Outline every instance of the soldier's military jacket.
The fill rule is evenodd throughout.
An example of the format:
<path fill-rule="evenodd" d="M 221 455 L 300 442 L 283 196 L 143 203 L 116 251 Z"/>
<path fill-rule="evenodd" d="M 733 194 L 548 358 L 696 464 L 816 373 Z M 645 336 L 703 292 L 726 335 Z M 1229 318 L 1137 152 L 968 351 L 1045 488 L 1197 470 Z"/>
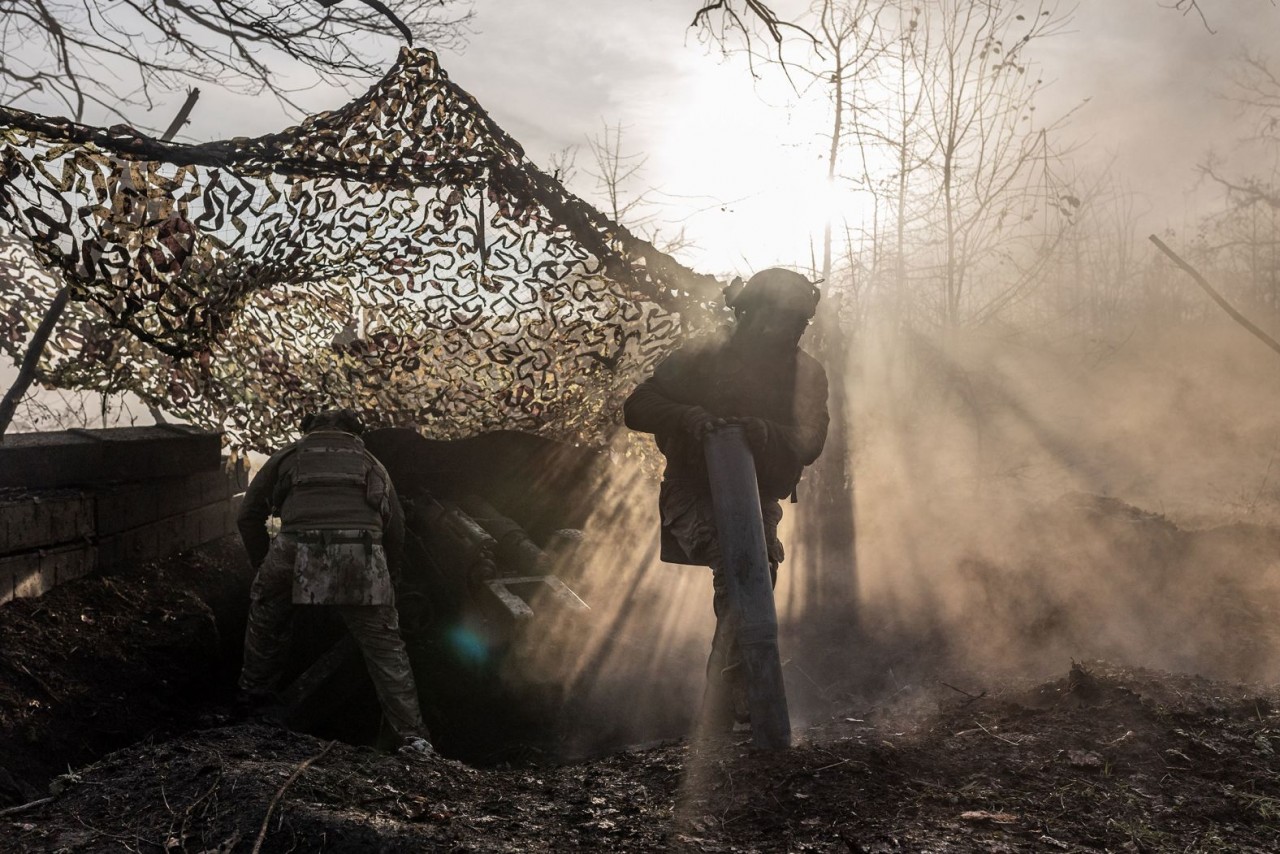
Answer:
<path fill-rule="evenodd" d="M 625 423 L 631 429 L 652 433 L 667 462 L 664 478 L 670 481 L 684 481 L 703 492 L 709 490 L 703 448 L 683 430 L 683 420 L 691 407 L 698 406 L 719 417 L 759 417 L 769 423 L 766 447 L 755 454 L 758 484 L 762 496 L 778 500 L 793 494 L 804 467 L 814 462 L 823 449 L 829 422 L 826 375 L 821 365 L 801 349 L 785 355 L 760 353 L 736 346 L 732 338 L 689 343 L 660 363 L 652 376 L 639 385 L 624 404 Z"/>
<path fill-rule="evenodd" d="M 770 562 L 778 564 L 784 553 L 776 532 L 782 513 L 777 501 L 793 494 L 805 466 L 815 462 L 824 445 L 829 422 L 826 373 L 819 363 L 801 349 L 785 355 L 760 353 L 736 346 L 731 338 L 692 342 L 668 357 L 629 397 L 624 406 L 625 422 L 632 429 L 652 433 L 667 462 L 660 496 L 662 559 L 667 562 L 706 565 L 714 561 L 717 538 L 703 447 L 685 431 L 685 417 L 697 406 L 718 417 L 758 417 L 769 423 L 766 445 L 754 453 Z"/>
<path fill-rule="evenodd" d="M 390 571 L 399 558 L 404 538 L 403 513 L 387 470 L 365 448 L 358 436 L 338 430 L 317 429 L 273 455 L 258 473 L 245 494 L 237 524 L 252 564 L 259 566 L 272 546 L 265 523 L 272 514 L 281 519 L 280 546 L 287 544 L 294 566 L 294 602 L 320 604 L 390 604 L 393 600 Z"/>

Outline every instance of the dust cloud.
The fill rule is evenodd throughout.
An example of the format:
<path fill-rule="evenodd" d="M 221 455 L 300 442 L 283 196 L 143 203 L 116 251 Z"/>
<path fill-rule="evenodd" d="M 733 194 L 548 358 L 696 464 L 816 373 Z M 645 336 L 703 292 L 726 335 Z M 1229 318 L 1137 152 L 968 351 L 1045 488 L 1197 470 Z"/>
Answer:
<path fill-rule="evenodd" d="M 1273 403 L 1280 399 L 1280 362 L 1238 327 L 1208 321 L 1160 331 L 1138 328 L 1112 338 L 1055 344 L 1007 329 L 931 338 L 913 334 L 868 334 L 861 340 L 851 374 L 857 519 L 857 585 L 861 635 L 873 651 L 905 645 L 918 665 L 1038 674 L 1062 672 L 1071 659 L 1098 658 L 1235 679 L 1274 681 L 1280 674 L 1280 638 L 1272 627 L 1280 610 L 1280 536 L 1266 528 L 1280 513 L 1280 426 Z"/>
<path fill-rule="evenodd" d="M 1135 329 L 1113 337 L 1053 343 L 1005 328 L 932 335 L 872 328 L 859 336 L 848 369 L 857 561 L 817 560 L 802 540 L 824 508 L 804 482 L 798 504 L 787 505 L 782 535 L 789 552 L 777 589 L 782 649 L 794 722 L 800 726 L 851 702 L 866 701 L 911 680 L 947 679 L 959 673 L 1045 678 L 1065 672 L 1072 661 L 1092 658 L 1239 680 L 1277 681 L 1280 672 L 1280 536 L 1280 456 L 1280 371 L 1274 355 L 1228 322 L 1203 321 L 1170 331 Z M 660 463 L 649 438 L 622 434 L 612 447 L 608 478 L 592 494 L 596 508 L 583 543 L 561 558 L 559 571 L 593 608 L 589 619 L 559 624 L 539 640 L 543 667 L 554 661 L 576 713 L 579 753 L 688 733 L 698 709 L 713 624 L 709 570 L 662 564 L 658 559 L 657 483 Z"/>

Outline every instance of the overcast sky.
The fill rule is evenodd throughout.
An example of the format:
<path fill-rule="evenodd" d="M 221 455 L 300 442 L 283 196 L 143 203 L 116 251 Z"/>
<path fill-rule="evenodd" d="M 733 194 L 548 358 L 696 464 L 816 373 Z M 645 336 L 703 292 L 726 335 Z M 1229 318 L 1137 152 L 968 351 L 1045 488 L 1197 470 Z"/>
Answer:
<path fill-rule="evenodd" d="M 804 201 L 821 182 L 818 105 L 788 105 L 787 89 L 776 75 L 754 83 L 741 56 L 724 57 L 716 47 L 702 44 L 689 26 L 697 0 L 476 0 L 475 30 L 464 52 L 441 54 L 444 67 L 545 167 L 552 152 L 582 142 L 605 122 L 626 126 L 625 148 L 648 155 L 643 181 L 669 195 L 659 215 L 686 226 L 693 244 L 681 257 L 710 273 L 746 272 L 772 263 L 806 265 L 817 216 L 807 216 Z M 1162 0 L 1082 0 L 1069 30 L 1040 48 L 1044 79 L 1053 81 L 1041 110 L 1063 112 L 1089 99 L 1072 120 L 1071 133 L 1084 144 L 1077 157 L 1088 168 L 1115 158 L 1115 171 L 1148 200 L 1147 228 L 1180 227 L 1215 195 L 1204 189 L 1194 195 L 1195 165 L 1212 145 L 1225 150 L 1237 135 L 1231 109 L 1217 98 L 1230 58 L 1246 47 L 1265 51 L 1280 35 L 1280 10 L 1269 0 L 1202 0 L 1213 34 L 1196 18 L 1161 7 Z M 205 89 L 185 136 L 196 141 L 271 132 L 294 121 L 272 102 Z M 140 123 L 162 127 L 183 99 L 177 92 Z M 318 90 L 307 94 L 309 108 L 338 107 L 350 94 Z M 771 5 L 785 16 L 806 5 L 782 0 Z M 582 174 L 573 188 L 590 197 L 593 182 Z M 580 173 L 591 166 L 585 149 L 577 156 Z"/>

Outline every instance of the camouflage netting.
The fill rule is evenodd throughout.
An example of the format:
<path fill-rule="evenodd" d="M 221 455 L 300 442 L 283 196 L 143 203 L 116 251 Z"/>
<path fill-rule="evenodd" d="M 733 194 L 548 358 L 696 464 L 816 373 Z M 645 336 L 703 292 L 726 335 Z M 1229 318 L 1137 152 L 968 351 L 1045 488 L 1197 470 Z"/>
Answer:
<path fill-rule="evenodd" d="M 376 425 L 416 425 L 430 435 L 450 438 L 503 427 L 592 442 L 615 423 L 622 395 L 680 336 L 679 314 L 704 310 L 719 294 L 713 278 L 695 274 L 602 216 L 537 168 L 466 92 L 451 82 L 430 51 L 405 49 L 389 75 L 341 110 L 317 115 L 280 134 L 197 145 L 165 144 L 120 125 L 107 131 L 0 107 L 0 219 L 34 249 L 37 265 L 13 247 L 0 252 L 0 348 L 17 359 L 62 279 L 72 288 L 73 300 L 50 342 L 40 376 L 46 386 L 137 392 L 143 399 L 195 423 L 227 429 L 233 445 L 268 450 L 291 435 L 301 410 L 318 405 L 346 404 L 365 410 Z"/>

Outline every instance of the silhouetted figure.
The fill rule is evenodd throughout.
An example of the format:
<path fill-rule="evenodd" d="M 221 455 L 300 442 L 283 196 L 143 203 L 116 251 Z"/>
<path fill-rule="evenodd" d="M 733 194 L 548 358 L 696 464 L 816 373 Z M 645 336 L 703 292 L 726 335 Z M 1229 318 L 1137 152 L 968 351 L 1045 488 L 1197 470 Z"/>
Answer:
<path fill-rule="evenodd" d="M 625 423 L 634 430 L 652 433 L 667 462 L 659 495 L 663 561 L 711 567 L 713 574 L 717 627 L 708 664 L 703 718 L 712 728 L 731 729 L 737 704 L 739 717 L 745 717 L 741 666 L 728 615 L 727 590 L 702 442 L 708 432 L 728 422 L 742 423 L 754 458 L 772 580 L 785 553 L 776 533 L 782 514 L 780 499 L 793 496 L 804 467 L 813 463 L 823 449 L 828 425 L 827 380 L 822 366 L 797 345 L 815 311 L 820 294 L 815 286 L 798 273 L 775 267 L 756 274 L 744 285 L 738 280 L 726 290 L 726 303 L 734 310 L 736 321 L 730 333 L 710 340 L 693 341 L 668 357 L 625 403 Z"/>
<path fill-rule="evenodd" d="M 257 573 L 253 582 L 240 687 L 249 697 L 268 698 L 277 690 L 288 653 L 293 609 L 302 605 L 334 608 L 360 648 L 387 721 L 406 747 L 426 754 L 432 750 L 419 707 L 416 686 L 399 627 L 391 570 L 398 562 L 404 539 L 403 513 L 386 469 L 366 450 L 358 435 L 364 430 L 358 416 L 350 410 L 330 410 L 303 418 L 303 438 L 272 455 L 249 486 L 237 521 L 241 537 Z M 281 532 L 272 540 L 265 527 L 270 515 L 280 516 Z"/>

